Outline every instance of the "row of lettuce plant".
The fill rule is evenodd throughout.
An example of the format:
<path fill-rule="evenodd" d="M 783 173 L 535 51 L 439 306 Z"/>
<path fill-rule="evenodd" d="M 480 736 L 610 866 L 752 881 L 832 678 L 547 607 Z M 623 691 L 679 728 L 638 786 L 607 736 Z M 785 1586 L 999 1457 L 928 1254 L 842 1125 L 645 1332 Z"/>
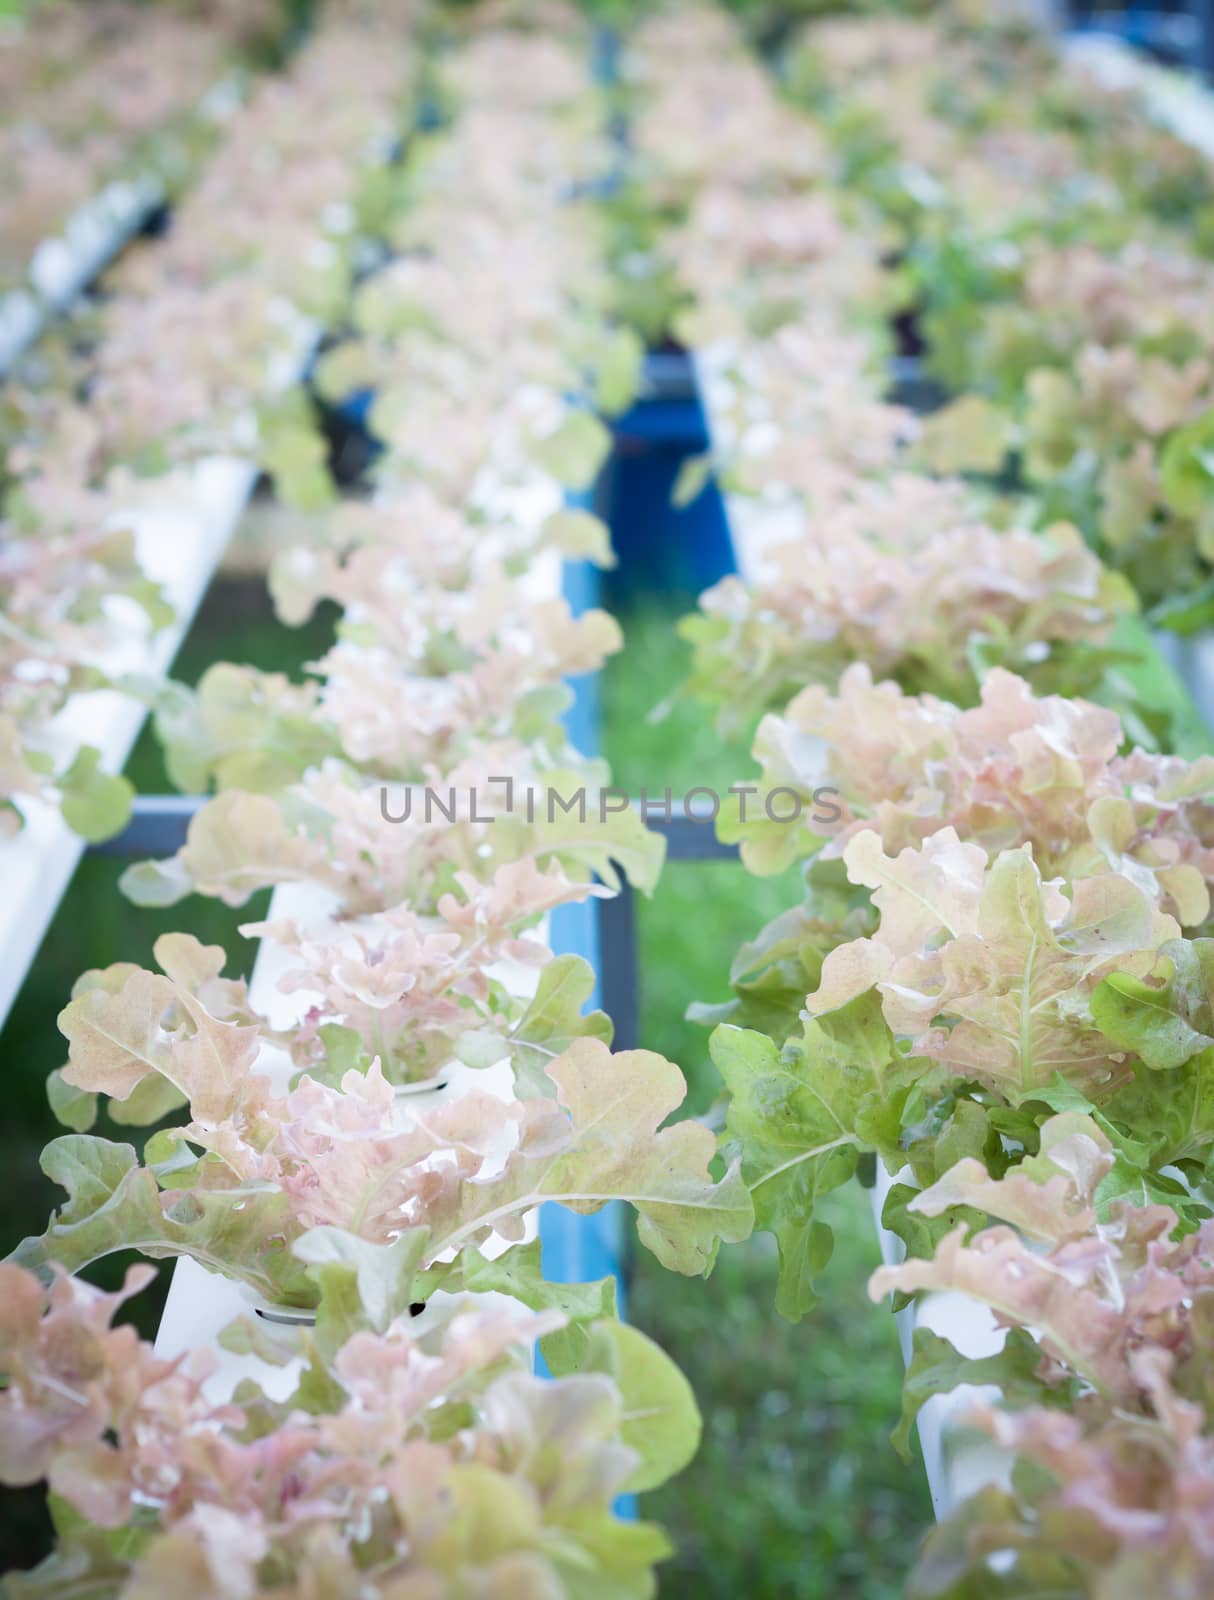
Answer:
<path fill-rule="evenodd" d="M 1035 504 L 983 484 L 928 470 L 934 458 L 932 425 L 888 398 L 889 318 L 905 300 L 902 276 L 889 262 L 896 236 L 877 208 L 849 188 L 827 135 L 776 97 L 759 63 L 747 57 L 724 23 L 692 12 L 650 23 L 648 60 L 659 75 L 662 50 L 697 52 L 697 40 L 711 36 L 724 59 L 692 80 L 666 82 L 634 130 L 638 162 L 653 168 L 652 188 L 680 219 L 663 241 L 662 254 L 692 298 L 673 314 L 673 331 L 694 349 L 709 390 L 715 433 L 714 465 L 723 488 L 763 508 L 754 543 L 763 570 L 755 582 L 729 577 L 701 599 L 702 616 L 683 627 L 695 650 L 691 691 L 720 708 L 725 729 L 740 731 L 809 680 L 833 683 L 849 660 L 867 659 L 881 676 L 972 704 L 980 675 L 991 664 L 1016 670 L 1042 689 L 1091 693 L 1133 710 L 1114 630 L 1136 610 L 1129 584 L 1101 566 L 1069 522 L 1035 523 Z M 728 70 L 736 117 L 699 109 L 699 100 Z M 750 142 L 751 125 L 769 129 L 767 138 Z"/>
<path fill-rule="evenodd" d="M 23 284 L 39 248 L 115 179 L 151 177 L 175 187 L 210 138 L 207 98 L 218 83 L 240 73 L 260 48 L 277 49 L 286 19 L 278 0 L 236 5 L 219 0 L 200 0 L 187 6 L 83 5 L 71 0 L 50 0 L 19 16 L 5 15 L 0 40 L 0 292 Z"/>
<path fill-rule="evenodd" d="M 906 1258 L 873 1277 L 873 1297 L 956 1290 L 987 1306 L 1005 1337 L 998 1354 L 970 1361 L 941 1333 L 917 1329 L 897 1441 L 904 1451 L 922 1403 L 961 1384 L 993 1385 L 1001 1398 L 972 1417 L 1009 1452 L 1005 1475 L 956 1507 L 927 1541 L 910 1589 L 920 1596 L 1204 1594 L 1214 1573 L 1207 1528 L 1214 1474 L 1208 1399 L 1210 1069 L 1214 1063 L 1209 942 L 1214 764 L 1136 747 L 1123 727 L 1152 729 L 1106 646 L 1109 624 L 1134 596 L 1031 492 L 944 473 L 958 409 L 935 430 L 887 401 L 885 316 L 903 302 L 891 259 L 900 215 L 856 176 L 847 111 L 851 61 L 873 62 L 910 24 L 885 18 L 821 27 L 837 41 L 834 128 L 799 122 L 720 16 L 688 7 L 646 23 L 635 40 L 637 158 L 657 171 L 673 223 L 665 249 L 688 294 L 675 322 L 707 373 L 727 488 L 759 508 L 745 578 L 725 580 L 686 626 L 697 655 L 691 688 L 735 726 L 766 708 L 754 745 L 762 770 L 721 827 L 757 873 L 804 862 L 807 897 L 739 950 L 730 1005 L 699 1010 L 728 1091 L 724 1151 L 740 1160 L 761 1227 L 780 1247 L 779 1311 L 802 1317 L 832 1246 L 818 1203 L 875 1154 L 893 1178 L 882 1217 Z M 1025 113 L 1021 55 L 961 33 L 955 18 L 916 57 L 945 111 L 976 82 L 951 64 L 979 50 L 1004 103 Z M 1101 95 L 1087 108 L 1080 127 L 1098 127 L 1097 189 L 1123 166 Z M 874 66 L 867 105 L 901 135 L 903 101 Z M 1039 221 L 1041 196 L 1017 147 L 1006 163 Z M 1003 168 L 994 160 L 963 173 L 989 199 Z M 950 217 L 950 170 L 942 157 L 937 205 Z M 1149 231 L 1152 205 L 1120 202 Z M 815 26 L 802 50 L 826 56 Z"/>
<path fill-rule="evenodd" d="M 31 799 L 59 804 L 72 827 L 92 840 L 115 832 L 127 818 L 131 793 L 126 781 L 100 767 L 98 750 L 61 737 L 54 718 L 77 695 L 117 685 L 139 660 L 138 646 L 173 620 L 158 587 L 144 575 L 132 528 L 141 507 L 207 505 L 200 465 L 215 457 L 274 461 L 290 442 L 290 389 L 318 329 L 342 308 L 353 270 L 358 207 L 378 186 L 369 171 L 397 128 L 397 104 L 412 71 L 399 45 L 413 8 L 388 6 L 380 14 L 335 4 L 286 74 L 264 81 L 231 119 L 203 177 L 177 205 L 170 234 L 132 248 L 105 280 L 105 295 L 46 338 L 6 386 L 2 424 L 4 512 L 0 583 L 6 618 L 0 693 L 3 831 L 18 832 Z"/>
<path fill-rule="evenodd" d="M 565 506 L 562 484 L 592 477 L 606 440 L 584 397 L 624 399 L 635 380 L 636 342 L 612 327 L 593 190 L 610 150 L 587 74 L 590 39 L 576 15 L 551 5 L 509 15 L 440 14 L 432 73 L 445 124 L 411 143 L 389 210 L 394 257 L 357 288 L 349 337 L 326 352 L 318 377 L 332 396 L 374 383 L 369 425 L 382 448 L 365 492 L 314 512 L 271 578 L 281 616 L 300 620 L 323 594 L 344 608 L 337 643 L 304 684 L 226 664 L 163 698 L 157 712 L 174 776 L 188 788 L 216 787 L 175 860 L 132 868 L 125 885 L 138 899 L 168 904 L 192 889 L 238 905 L 267 884 L 277 891 L 261 936 L 295 1020 L 276 1028 L 212 950 L 182 932 L 157 941 L 158 973 L 121 963 L 83 977 L 61 1019 L 70 1059 L 51 1085 L 52 1104 L 77 1131 L 50 1144 L 43 1166 L 68 1194 L 42 1237 L 25 1241 L 5 1267 L 5 1479 L 48 1478 L 60 1547 L 14 1594 L 215 1595 L 649 1595 L 666 1542 L 658 1529 L 613 1514 L 616 1494 L 664 1482 L 694 1451 L 700 1424 L 688 1387 L 657 1347 L 614 1320 L 614 1284 L 545 1283 L 533 1213 L 546 1200 L 588 1213 L 617 1198 L 632 1203 L 641 1242 L 671 1269 L 694 1276 L 752 1227 L 752 1202 L 735 1166 L 714 1177 L 715 1138 L 694 1121 L 662 1126 L 686 1094 L 679 1068 L 647 1051 L 610 1054 L 608 1019 L 581 1013 L 593 980 L 584 962 L 551 956 L 541 918 L 554 907 L 610 891 L 618 861 L 641 888 L 653 885 L 662 849 L 627 810 L 598 808 L 607 773 L 572 750 L 560 726 L 565 674 L 593 669 L 620 639 L 601 612 L 574 618 L 557 592 L 563 551 L 609 560 L 602 524 Z M 210 1359 L 161 1360 L 111 1320 L 119 1302 L 70 1275 L 103 1255 L 125 1250 L 188 1260 L 252 1292 Z M 113 1120 L 150 1131 L 141 1150 L 87 1132 L 101 1102 Z M 257 1358 L 260 1377 L 231 1391 L 229 1357 Z M 396 38 L 374 70 L 399 74 L 404 44 Z M 533 1378 L 529 1351 L 537 1337 L 554 1381 Z"/>
<path fill-rule="evenodd" d="M 1035 491 L 1044 514 L 1072 518 L 1109 563 L 1128 574 L 1159 622 L 1188 632 L 1207 625 L 1211 614 L 1210 480 L 1205 461 L 1214 421 L 1209 255 L 1214 199 L 1207 157 L 1154 123 L 1128 92 L 1102 89 L 1031 31 L 957 29 L 941 19 L 893 18 L 832 22 L 810 32 L 794 58 L 794 82 L 831 127 L 854 183 L 896 221 L 932 370 L 966 396 L 941 423 L 941 448 L 963 471 L 1014 472 Z"/>

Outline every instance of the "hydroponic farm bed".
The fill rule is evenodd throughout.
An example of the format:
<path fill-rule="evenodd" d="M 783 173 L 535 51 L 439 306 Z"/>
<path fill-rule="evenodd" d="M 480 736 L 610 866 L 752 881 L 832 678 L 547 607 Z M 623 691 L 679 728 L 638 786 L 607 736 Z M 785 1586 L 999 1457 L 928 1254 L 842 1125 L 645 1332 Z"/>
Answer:
<path fill-rule="evenodd" d="M 658 8 L 397 0 L 331 0 L 288 17 L 200 3 L 146 20 L 58 1 L 12 25 L 0 162 L 20 173 L 0 247 L 12 293 L 3 310 L 0 1019 L 9 1011 L 86 847 L 128 855 L 121 893 L 173 922 L 145 966 L 120 948 L 63 995 L 48 1103 L 65 1130 L 41 1155 L 57 1207 L 1 1264 L 0 1482 L 47 1486 L 54 1550 L 4 1581 L 9 1595 L 573 1600 L 658 1593 L 669 1541 L 636 1501 L 687 1467 L 714 1407 L 623 1314 L 633 1241 L 695 1292 L 723 1253 L 768 1233 L 780 1258 L 773 1318 L 806 1319 L 832 1248 L 828 1196 L 850 1182 L 870 1188 L 881 1255 L 871 1316 L 896 1315 L 907 1375 L 891 1446 L 925 1468 L 938 1523 L 903 1560 L 911 1596 L 1202 1597 L 1214 1591 L 1210 1358 L 1214 812 L 1214 275 L 1208 96 L 1111 45 L 1063 42 L 1013 7 L 821 7 L 813 19 L 675 0 Z M 709 539 L 705 507 L 727 528 L 730 565 L 681 625 L 691 667 L 681 694 L 755 758 L 730 791 L 626 793 L 602 760 L 595 674 L 626 644 L 598 575 L 670 526 Z M 734 854 L 755 879 L 798 869 L 803 888 L 768 926 L 741 926 L 725 1005 L 691 1004 L 722 1086 L 709 1116 L 688 1116 L 682 1067 L 634 1042 L 633 893 L 654 894 L 667 850 L 684 864 Z M 214 573 L 253 504 L 275 506 L 267 591 L 283 628 L 332 619 L 332 643 L 299 675 L 216 659 L 190 684 L 171 671 Z M 690 428 L 673 496 L 683 520 L 638 530 L 606 486 L 641 436 L 640 397 L 675 407 L 654 434 Z M 257 953 L 247 977 L 198 936 L 200 897 L 231 909 Z M 123 769 L 147 719 L 175 796 L 137 794 Z M 159 1272 L 173 1274 L 155 1340 L 140 1339 L 124 1306 Z M 277 46 L 271 71 L 232 73 L 253 33 Z M 123 73 L 133 102 L 110 110 L 100 84 Z M 677 949 L 658 981 L 681 988 Z"/>

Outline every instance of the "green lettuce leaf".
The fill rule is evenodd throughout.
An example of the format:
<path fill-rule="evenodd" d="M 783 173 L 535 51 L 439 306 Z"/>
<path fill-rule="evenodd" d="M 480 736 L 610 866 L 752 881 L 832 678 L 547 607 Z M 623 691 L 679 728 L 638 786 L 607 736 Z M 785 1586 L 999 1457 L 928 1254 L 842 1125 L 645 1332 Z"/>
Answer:
<path fill-rule="evenodd" d="M 715 1030 L 709 1051 L 731 1094 L 726 1127 L 726 1148 L 740 1154 L 743 1174 L 754 1201 L 756 1226 L 776 1236 L 781 1268 L 775 1308 L 789 1320 L 798 1320 L 815 1305 L 814 1278 L 828 1262 L 834 1243 L 830 1230 L 815 1214 L 818 1199 L 853 1176 L 861 1150 L 897 1153 L 903 1109 L 918 1066 L 898 1056 L 877 996 L 870 991 L 825 1017 L 806 1020 L 801 1038 L 790 1039 L 781 1050 L 765 1036 L 726 1025 Z"/>

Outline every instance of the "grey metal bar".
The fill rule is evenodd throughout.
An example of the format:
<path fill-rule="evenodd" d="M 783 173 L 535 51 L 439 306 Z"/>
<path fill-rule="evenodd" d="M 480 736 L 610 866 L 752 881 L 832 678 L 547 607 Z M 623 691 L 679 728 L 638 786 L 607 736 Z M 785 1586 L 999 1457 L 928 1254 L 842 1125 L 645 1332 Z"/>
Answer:
<path fill-rule="evenodd" d="M 184 845 L 189 824 L 207 798 L 202 796 L 159 795 L 137 797 L 133 803 L 131 820 L 124 830 L 108 841 L 89 846 L 89 853 L 115 857 L 170 854 Z M 642 815 L 650 829 L 666 838 L 668 861 L 737 860 L 738 847 L 718 841 L 711 821 L 688 812 L 681 802 L 672 800 L 669 817 L 664 810 L 657 812 L 649 801 L 643 812 L 640 801 L 633 801 L 633 808 Z"/>
<path fill-rule="evenodd" d="M 196 813 L 205 802 L 205 796 L 156 795 L 137 797 L 133 803 L 131 819 L 124 830 L 109 840 L 88 846 L 88 853 L 113 857 L 125 857 L 172 854 L 184 844 L 189 825 Z"/>
<path fill-rule="evenodd" d="M 640 1042 L 640 1001 L 636 893 L 617 863 L 623 881 L 619 894 L 597 901 L 598 952 L 601 1004 L 614 1023 L 614 1048 L 621 1050 L 635 1049 Z M 634 800 L 633 805 L 651 829 L 666 838 L 668 862 L 739 860 L 738 847 L 718 841 L 712 821 L 689 814 L 681 802 L 672 802 L 669 817 L 664 812 L 653 817 Z"/>
<path fill-rule="evenodd" d="M 693 355 L 682 351 L 651 352 L 645 358 L 643 396 L 649 399 L 668 399 L 691 398 L 699 393 Z M 889 363 L 891 398 L 916 410 L 929 411 L 939 408 L 948 398 L 947 390 L 926 371 L 921 356 L 893 356 Z"/>
<path fill-rule="evenodd" d="M 1196 0 L 1193 9 L 1196 25 L 1194 31 L 1195 35 L 1190 52 L 1190 59 L 1207 83 L 1214 82 L 1214 0 Z"/>
<path fill-rule="evenodd" d="M 947 391 L 941 383 L 925 370 L 922 358 L 917 356 L 899 356 L 892 359 L 889 365 L 890 384 L 889 399 L 920 414 L 928 414 L 942 407 L 949 397 Z"/>
<path fill-rule="evenodd" d="M 601 1004 L 614 1023 L 613 1047 L 618 1050 L 634 1050 L 639 1042 L 639 968 L 638 964 L 635 892 L 625 878 L 617 895 L 596 901 L 598 940 L 598 972 Z"/>
<path fill-rule="evenodd" d="M 663 836 L 667 844 L 667 858 L 669 862 L 684 861 L 739 860 L 738 846 L 721 842 L 710 819 L 697 817 L 688 813 L 680 803 L 673 804 L 671 817 L 654 816 L 651 807 L 642 813 L 639 802 L 633 802 L 635 808 L 642 816 L 649 828 Z"/>
<path fill-rule="evenodd" d="M 622 867 L 617 866 L 622 882 L 618 894 L 596 901 L 601 1006 L 613 1020 L 615 1049 L 635 1049 L 639 1042 L 639 976 L 637 944 L 636 895 Z M 162 856 L 171 854 L 184 845 L 190 823 L 207 797 L 162 795 L 136 797 L 128 826 L 112 840 L 89 847 L 89 853 L 108 857 Z M 718 841 L 712 821 L 689 814 L 681 802 L 672 801 L 669 813 L 653 814 L 651 801 L 643 813 L 639 800 L 632 803 L 653 831 L 665 837 L 669 862 L 738 860 L 738 848 Z"/>
<path fill-rule="evenodd" d="M 651 351 L 646 355 L 644 367 L 644 395 L 648 398 L 674 399 L 692 397 L 697 391 L 694 363 L 690 354 L 682 351 Z"/>

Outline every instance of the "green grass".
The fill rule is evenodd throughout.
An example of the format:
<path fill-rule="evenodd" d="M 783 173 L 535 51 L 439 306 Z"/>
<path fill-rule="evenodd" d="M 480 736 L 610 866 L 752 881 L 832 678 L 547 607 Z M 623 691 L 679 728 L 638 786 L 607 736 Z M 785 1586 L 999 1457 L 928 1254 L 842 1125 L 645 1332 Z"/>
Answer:
<path fill-rule="evenodd" d="M 827 1213 L 836 1230 L 836 1254 L 823 1279 L 823 1302 L 799 1325 L 784 1324 L 771 1309 L 775 1278 L 774 1246 L 766 1235 L 724 1251 L 708 1282 L 683 1281 L 639 1261 L 628 1315 L 665 1348 L 693 1384 L 705 1419 L 704 1439 L 694 1463 L 672 1483 L 643 1499 L 642 1512 L 667 1527 L 678 1552 L 661 1570 L 662 1600 L 890 1600 L 899 1595 L 918 1540 L 932 1513 L 920 1464 L 903 1465 L 887 1438 L 900 1409 L 902 1362 L 890 1317 L 867 1301 L 864 1286 L 878 1259 L 866 1195 L 855 1185 L 833 1195 Z"/>
<path fill-rule="evenodd" d="M 825 1276 L 822 1303 L 798 1326 L 786 1324 L 774 1313 L 775 1249 L 767 1235 L 725 1250 L 706 1283 L 666 1274 L 643 1250 L 637 1253 L 629 1316 L 668 1350 L 692 1382 L 705 1416 L 705 1440 L 690 1470 L 643 1502 L 643 1513 L 668 1526 L 679 1552 L 662 1570 L 662 1600 L 816 1600 L 837 1597 L 882 1600 L 897 1594 L 931 1510 L 921 1468 L 903 1466 L 887 1441 L 900 1410 L 901 1359 L 891 1318 L 866 1300 L 865 1284 L 878 1259 L 867 1194 L 854 1184 L 830 1198 L 837 1250 Z M 707 1055 L 707 1031 L 683 1020 L 689 1001 L 727 999 L 729 962 L 737 946 L 800 894 L 798 874 L 759 882 L 734 863 L 672 863 L 652 900 L 640 906 L 641 1042 L 680 1063 L 689 1078 L 691 1110 L 703 1112 L 721 1087 Z M 604 687 L 605 741 L 615 783 L 632 790 L 683 792 L 696 783 L 725 788 L 755 770 L 744 747 L 721 742 L 703 711 L 683 701 L 660 723 L 646 717 L 678 684 L 688 665 L 669 612 L 651 608 L 622 616 L 628 648 L 608 665 Z"/>

